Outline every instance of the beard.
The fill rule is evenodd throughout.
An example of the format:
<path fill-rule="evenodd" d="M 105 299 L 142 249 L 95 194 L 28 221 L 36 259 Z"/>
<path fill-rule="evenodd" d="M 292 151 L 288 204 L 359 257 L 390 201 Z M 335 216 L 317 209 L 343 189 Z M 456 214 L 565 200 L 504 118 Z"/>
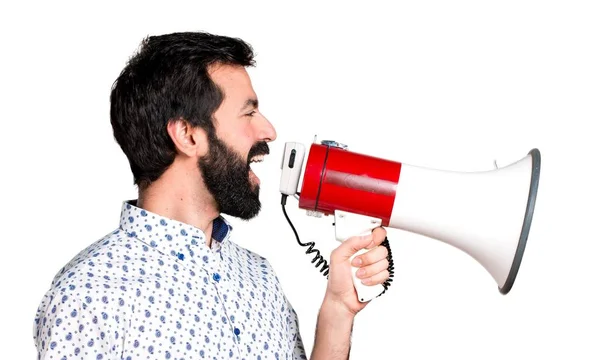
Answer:
<path fill-rule="evenodd" d="M 204 179 L 205 184 L 215 200 L 218 211 L 244 220 L 248 220 L 256 216 L 261 211 L 261 204 L 259 198 L 259 185 L 252 184 L 249 177 L 250 165 L 250 159 L 257 155 L 269 154 L 269 148 L 266 142 L 257 142 L 250 150 L 246 160 L 218 138 L 212 131 L 208 136 L 209 146 L 209 151 L 206 157 L 200 159 L 198 165 Z"/>

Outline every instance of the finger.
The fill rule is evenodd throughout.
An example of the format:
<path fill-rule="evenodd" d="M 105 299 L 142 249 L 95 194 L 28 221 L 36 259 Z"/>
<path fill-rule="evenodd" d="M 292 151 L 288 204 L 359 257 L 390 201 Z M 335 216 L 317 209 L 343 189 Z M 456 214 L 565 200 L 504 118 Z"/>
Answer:
<path fill-rule="evenodd" d="M 378 246 L 372 249 L 361 255 L 356 256 L 352 261 L 352 265 L 356 267 L 369 266 L 367 265 L 373 264 L 383 259 L 387 259 L 388 251 L 385 246 Z"/>
<path fill-rule="evenodd" d="M 376 285 L 381 284 L 388 280 L 389 278 L 389 274 L 388 270 L 384 270 L 372 276 L 362 279 L 361 282 L 365 285 Z"/>
<path fill-rule="evenodd" d="M 331 256 L 333 261 L 345 261 L 347 260 L 360 250 L 363 249 L 373 241 L 373 233 L 363 236 L 358 236 L 352 237 L 345 241 L 332 252 Z"/>
<path fill-rule="evenodd" d="M 370 277 L 375 275 L 383 271 L 388 269 L 389 265 L 389 263 L 387 259 L 383 259 L 373 264 L 366 266 L 362 267 L 358 270 L 356 274 L 358 278 L 362 278 L 361 279 Z"/>
<path fill-rule="evenodd" d="M 382 227 L 377 227 L 379 228 L 375 228 L 372 232 L 373 236 L 373 242 L 366 248 L 370 249 L 380 245 L 385 239 L 387 235 L 387 233 L 386 229 Z"/>

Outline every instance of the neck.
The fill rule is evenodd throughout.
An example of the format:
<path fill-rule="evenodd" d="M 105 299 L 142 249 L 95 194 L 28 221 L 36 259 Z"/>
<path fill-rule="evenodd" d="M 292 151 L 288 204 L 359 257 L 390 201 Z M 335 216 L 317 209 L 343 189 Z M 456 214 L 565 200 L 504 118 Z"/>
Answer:
<path fill-rule="evenodd" d="M 212 234 L 213 220 L 220 216 L 214 200 L 205 187 L 202 181 L 184 180 L 198 178 L 188 173 L 179 174 L 173 169 L 169 169 L 156 181 L 139 193 L 137 206 L 146 210 L 167 218 L 191 225 L 203 231 L 206 237 L 206 244 L 210 249 L 212 240 Z"/>

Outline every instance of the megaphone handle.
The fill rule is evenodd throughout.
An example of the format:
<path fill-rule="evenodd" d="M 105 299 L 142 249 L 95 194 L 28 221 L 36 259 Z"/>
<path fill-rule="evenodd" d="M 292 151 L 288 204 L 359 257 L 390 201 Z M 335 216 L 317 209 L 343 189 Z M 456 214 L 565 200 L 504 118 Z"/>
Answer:
<path fill-rule="evenodd" d="M 357 277 L 356 273 L 359 268 L 352 266 L 352 276 L 355 289 L 357 293 L 358 300 L 361 302 L 366 302 L 371 300 L 375 298 L 384 292 L 385 288 L 381 284 L 375 285 L 367 285 L 363 284 L 361 279 Z M 367 252 L 367 249 L 361 249 L 350 258 L 350 263 L 357 256 L 361 255 Z"/>
<path fill-rule="evenodd" d="M 370 234 L 377 227 L 381 226 L 381 220 L 374 218 L 362 215 L 335 210 L 335 219 L 336 239 L 339 241 L 344 241 L 353 236 L 362 236 Z M 359 302 L 366 302 L 371 300 L 383 293 L 386 290 L 382 284 L 372 285 L 367 285 L 363 284 L 361 279 L 357 277 L 356 272 L 360 269 L 351 265 L 352 278 Z M 354 258 L 367 252 L 367 249 L 360 249 L 348 260 L 352 262 Z"/>

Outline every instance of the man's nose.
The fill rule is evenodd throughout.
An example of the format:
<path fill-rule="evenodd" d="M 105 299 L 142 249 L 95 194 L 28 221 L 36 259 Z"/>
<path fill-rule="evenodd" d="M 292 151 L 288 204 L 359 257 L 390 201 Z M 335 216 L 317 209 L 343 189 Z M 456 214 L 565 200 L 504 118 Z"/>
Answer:
<path fill-rule="evenodd" d="M 271 142 L 269 141 L 274 141 L 277 137 L 277 133 L 275 129 L 268 119 L 267 119 L 263 116 L 259 126 L 260 126 L 259 131 L 259 138 L 264 141 Z"/>

